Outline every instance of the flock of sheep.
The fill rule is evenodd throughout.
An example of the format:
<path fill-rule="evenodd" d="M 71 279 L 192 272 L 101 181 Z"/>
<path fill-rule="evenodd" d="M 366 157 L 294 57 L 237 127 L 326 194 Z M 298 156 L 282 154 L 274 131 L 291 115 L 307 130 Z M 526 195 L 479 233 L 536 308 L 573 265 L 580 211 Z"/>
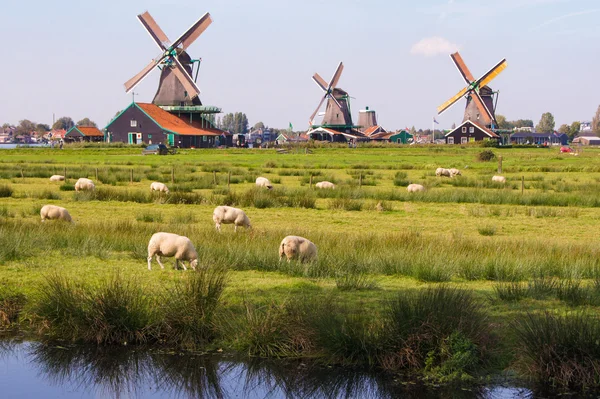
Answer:
<path fill-rule="evenodd" d="M 175 268 L 178 268 L 180 261 L 184 270 L 188 270 L 183 261 L 188 261 L 191 268 L 195 270 L 198 263 L 198 254 L 192 242 L 187 237 L 165 232 L 157 232 L 151 238 L 148 245 L 148 269 L 151 270 L 152 257 L 156 257 L 158 264 L 164 269 L 160 256 L 175 257 Z M 282 241 L 279 247 L 279 256 L 280 262 L 285 255 L 288 262 L 293 259 L 297 259 L 303 262 L 317 260 L 317 248 L 314 243 L 304 237 L 294 236 L 286 236 Z M 233 224 L 235 233 L 238 227 L 251 228 L 250 220 L 243 210 L 228 206 L 219 206 L 214 209 L 213 218 L 216 230 L 221 233 L 221 224 Z M 40 215 L 43 223 L 46 219 L 62 220 L 70 223 L 74 223 L 67 209 L 53 205 L 46 205 L 41 208 Z M 92 180 L 85 178 L 80 178 L 75 184 L 75 191 L 92 191 L 96 189 Z M 437 177 L 447 177 L 451 178 L 461 175 L 461 171 L 455 168 L 447 169 L 438 167 L 435 173 Z M 150 185 L 150 190 L 160 193 L 170 193 L 168 188 L 164 183 L 154 182 Z M 256 186 L 270 190 L 274 187 L 267 178 L 259 177 L 256 180 Z M 335 185 L 327 180 L 316 183 L 315 187 L 321 189 L 335 189 Z M 409 184 L 406 190 L 411 193 L 425 191 L 424 186 L 419 184 Z M 493 176 L 491 181 L 505 183 L 507 179 L 503 176 Z M 50 177 L 50 181 L 64 181 L 64 176 L 54 175 Z"/>
<path fill-rule="evenodd" d="M 185 261 L 189 262 L 189 266 L 195 270 L 198 263 L 198 254 L 191 240 L 187 237 L 165 232 L 159 232 L 152 235 L 148 245 L 148 269 L 151 270 L 152 257 L 156 257 L 158 263 L 164 270 L 164 266 L 160 258 L 162 256 L 175 258 L 175 269 L 181 264 L 182 268 L 187 271 Z M 308 239 L 298 236 L 286 236 L 281 242 L 279 249 L 279 261 L 285 256 L 288 262 L 294 259 L 304 262 L 317 260 L 317 247 Z M 214 209 L 213 218 L 217 231 L 221 232 L 221 224 L 233 224 L 235 233 L 238 227 L 252 228 L 249 218 L 243 210 L 228 206 L 219 206 Z M 60 220 L 71 223 L 75 223 L 67 209 L 54 205 L 44 205 L 40 211 L 41 221 L 50 220 Z M 90 179 L 80 178 L 75 185 L 75 191 L 95 191 L 95 185 Z M 150 187 L 151 191 L 170 193 L 168 188 L 164 183 L 153 182 Z M 263 177 L 257 177 L 256 186 L 270 189 L 274 188 L 269 180 Z M 319 182 L 315 187 L 333 189 L 335 185 L 329 182 Z M 64 176 L 56 175 L 50 177 L 50 181 L 64 181 Z"/>

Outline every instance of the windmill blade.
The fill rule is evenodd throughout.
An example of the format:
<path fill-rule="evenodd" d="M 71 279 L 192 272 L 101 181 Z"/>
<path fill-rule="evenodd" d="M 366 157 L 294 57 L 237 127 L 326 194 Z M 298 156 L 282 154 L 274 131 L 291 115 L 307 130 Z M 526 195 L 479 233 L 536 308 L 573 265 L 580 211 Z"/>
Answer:
<path fill-rule="evenodd" d="M 309 125 L 312 126 L 315 117 L 322 105 L 324 101 L 328 96 L 326 95 L 322 97 L 320 102 L 318 106 L 311 116 L 309 120 Z"/>
<path fill-rule="evenodd" d="M 156 22 L 150 14 L 147 11 L 137 16 L 138 20 L 139 20 L 156 43 L 162 50 L 166 50 L 165 44 L 169 43 L 169 39 Z"/>
<path fill-rule="evenodd" d="M 469 91 L 469 87 L 465 87 L 454 96 L 437 108 L 438 114 L 442 113 L 459 100 Z"/>
<path fill-rule="evenodd" d="M 329 93 L 328 96 L 330 99 L 334 101 L 338 108 L 342 111 L 342 107 L 340 103 L 338 102 L 333 93 Z"/>
<path fill-rule="evenodd" d="M 175 56 L 174 59 L 174 68 L 171 70 L 182 84 L 184 88 L 187 92 L 189 97 L 193 99 L 193 98 L 197 97 L 200 93 L 199 89 L 189 74 L 183 66 Z"/>
<path fill-rule="evenodd" d="M 318 73 L 315 73 L 312 78 L 319 87 L 321 87 L 326 93 L 328 84 L 327 83 Z"/>
<path fill-rule="evenodd" d="M 344 67 L 342 62 L 340 62 L 332 78 L 328 87 L 328 89 L 332 89 L 336 87 L 338 83 L 342 73 Z M 336 102 L 337 104 L 337 99 Z"/>
<path fill-rule="evenodd" d="M 457 68 L 463 77 L 467 84 L 471 84 L 474 80 L 474 78 L 470 71 L 464 62 L 462 58 L 458 52 L 456 52 L 450 55 L 450 56 L 454 63 Z"/>
<path fill-rule="evenodd" d="M 209 13 L 206 13 L 197 21 L 170 46 L 173 48 L 177 47 L 181 44 L 184 50 L 190 46 L 208 27 L 213 21 Z"/>
<path fill-rule="evenodd" d="M 124 85 L 127 93 L 133 89 L 137 85 L 147 76 L 162 59 L 162 58 L 153 60 L 137 74 L 132 78 L 125 83 Z"/>
<path fill-rule="evenodd" d="M 494 118 L 492 114 L 485 104 L 479 93 L 475 91 L 471 91 L 471 97 L 472 101 L 474 101 L 481 114 L 485 114 L 489 117 L 490 121 L 494 121 Z"/>
<path fill-rule="evenodd" d="M 498 63 L 478 80 L 478 86 L 480 87 L 484 87 L 503 71 L 505 68 L 506 70 L 507 64 L 506 59 L 503 59 Z"/>

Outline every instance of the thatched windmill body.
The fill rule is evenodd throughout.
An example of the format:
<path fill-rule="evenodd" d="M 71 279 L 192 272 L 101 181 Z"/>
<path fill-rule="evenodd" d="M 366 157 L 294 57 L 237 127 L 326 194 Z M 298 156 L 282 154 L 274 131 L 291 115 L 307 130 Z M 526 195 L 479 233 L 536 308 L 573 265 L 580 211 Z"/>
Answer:
<path fill-rule="evenodd" d="M 342 62 L 340 62 L 332 78 L 329 82 L 325 81 L 318 73 L 315 73 L 312 78 L 315 83 L 322 89 L 323 94 L 318 106 L 309 119 L 309 125 L 312 127 L 325 127 L 341 131 L 352 130 L 355 126 L 353 125 L 350 108 L 350 98 L 347 92 L 337 86 L 341 76 L 344 67 Z M 314 119 L 321 108 L 326 99 L 327 102 L 325 114 L 320 125 L 315 125 Z"/>
<path fill-rule="evenodd" d="M 494 101 L 495 92 L 487 85 L 499 74 L 506 68 L 507 64 L 505 58 L 499 62 L 485 74 L 476 80 L 467 67 L 459 53 L 457 51 L 450 56 L 467 85 L 454 96 L 447 101 L 438 108 L 438 114 L 442 113 L 464 97 L 467 99 L 463 121 L 471 120 L 492 129 L 496 127 L 495 112 L 496 105 Z"/>

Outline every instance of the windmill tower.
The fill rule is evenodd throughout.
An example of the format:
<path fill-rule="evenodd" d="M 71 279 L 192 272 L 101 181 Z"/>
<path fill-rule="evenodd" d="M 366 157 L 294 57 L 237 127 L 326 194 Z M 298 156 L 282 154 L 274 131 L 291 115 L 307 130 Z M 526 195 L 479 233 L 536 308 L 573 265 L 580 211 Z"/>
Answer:
<path fill-rule="evenodd" d="M 337 86 L 344 67 L 342 62 L 340 62 L 332 78 L 328 83 L 316 72 L 311 79 L 321 88 L 324 93 L 318 106 L 309 119 L 309 125 L 312 127 L 325 127 L 341 131 L 350 130 L 354 128 L 350 111 L 350 98 L 347 92 Z M 314 125 L 314 119 L 321 108 L 325 100 L 327 100 L 327 104 L 324 117 L 320 125 Z"/>
<path fill-rule="evenodd" d="M 450 56 L 467 85 L 454 96 L 447 101 L 438 108 L 438 115 L 442 113 L 449 108 L 463 97 L 467 99 L 463 121 L 471 120 L 489 128 L 496 128 L 494 93 L 492 89 L 487 85 L 499 74 L 507 67 L 507 61 L 503 59 L 476 81 L 457 51 Z"/>
<path fill-rule="evenodd" d="M 199 98 L 200 92 L 196 82 L 200 60 L 193 60 L 187 52 L 188 47 L 213 23 L 210 14 L 206 13 L 172 43 L 150 14 L 147 11 L 137 17 L 155 43 L 162 52 L 137 74 L 125 83 L 125 89 L 128 93 L 156 68 L 160 69 L 161 73 L 158 87 L 152 103 L 186 121 L 192 125 L 203 128 L 215 128 L 206 116 L 210 114 L 221 113 L 221 108 L 203 105 Z M 197 63 L 196 79 L 192 79 L 193 69 Z"/>

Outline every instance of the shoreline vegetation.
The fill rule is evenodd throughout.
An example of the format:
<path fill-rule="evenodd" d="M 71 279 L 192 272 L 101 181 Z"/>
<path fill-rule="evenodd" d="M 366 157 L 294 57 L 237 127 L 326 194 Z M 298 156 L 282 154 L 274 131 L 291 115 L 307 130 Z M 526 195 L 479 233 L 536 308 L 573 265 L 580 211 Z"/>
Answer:
<path fill-rule="evenodd" d="M 312 153 L 276 154 L 275 150 L 184 150 L 174 156 L 140 156 L 138 148 L 91 148 L 67 145 L 64 150 L 22 148 L 2 151 L 0 162 L 0 329 L 5 336 L 16 334 L 44 342 L 82 343 L 106 346 L 139 345 L 194 352 L 232 352 L 267 358 L 310 358 L 326 364 L 364 368 L 392 374 L 406 374 L 434 384 L 477 384 L 504 372 L 562 392 L 600 389 L 600 317 L 600 249 L 596 242 L 600 203 L 600 149 L 587 149 L 577 158 L 549 149 L 493 149 L 502 158 L 507 184 L 491 182 L 499 163 L 477 161 L 481 147 L 315 148 Z M 189 236 L 199 253 L 198 271 L 146 270 L 146 249 L 150 236 L 159 230 Z M 319 260 L 310 264 L 279 262 L 277 249 L 282 237 L 290 234 L 306 236 L 319 247 Z M 243 207 L 255 229 L 236 233 L 224 226 L 222 234 L 216 233 L 211 216 L 217 204 Z M 76 223 L 39 222 L 39 210 L 46 203 L 67 207 Z M 74 192 L 73 183 L 81 176 L 95 181 L 96 192 Z M 451 179 L 434 176 L 438 166 L 460 168 L 463 175 Z M 275 186 L 271 192 L 254 187 L 256 176 L 266 176 Z M 168 195 L 149 192 L 151 181 L 162 181 L 171 189 Z M 313 185 L 322 179 L 336 183 L 336 190 L 316 190 Z M 425 193 L 407 193 L 407 184 L 424 184 Z M 67 181 L 54 183 L 48 177 L 66 172 Z"/>

